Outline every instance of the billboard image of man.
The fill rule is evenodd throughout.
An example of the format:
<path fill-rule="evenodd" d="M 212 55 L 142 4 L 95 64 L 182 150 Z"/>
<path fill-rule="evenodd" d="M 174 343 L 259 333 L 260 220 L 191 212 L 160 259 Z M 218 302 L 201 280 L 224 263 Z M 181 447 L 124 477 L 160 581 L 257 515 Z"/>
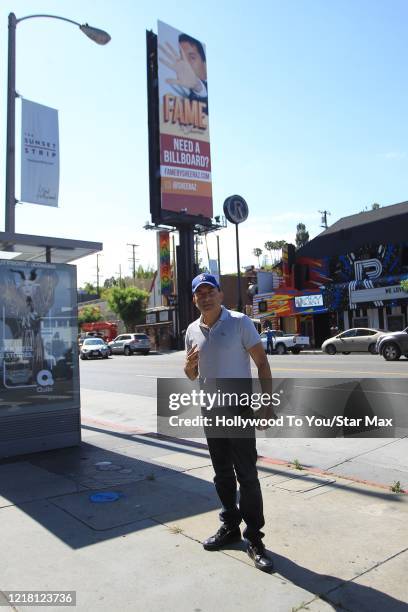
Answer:
<path fill-rule="evenodd" d="M 167 78 L 166 82 L 174 87 L 175 92 L 192 100 L 206 101 L 205 113 L 208 111 L 207 74 L 206 57 L 204 48 L 201 42 L 194 38 L 184 33 L 179 35 L 178 39 L 179 45 L 179 49 L 177 52 L 170 43 L 166 43 L 166 48 L 159 44 L 159 48 L 164 55 L 158 59 L 171 70 L 175 72 L 177 78 Z"/>

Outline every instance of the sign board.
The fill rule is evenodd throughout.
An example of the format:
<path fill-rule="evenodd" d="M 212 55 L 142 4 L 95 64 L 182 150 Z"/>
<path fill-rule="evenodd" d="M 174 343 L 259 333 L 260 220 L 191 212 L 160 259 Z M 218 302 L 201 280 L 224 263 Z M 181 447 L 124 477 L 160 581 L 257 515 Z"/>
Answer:
<path fill-rule="evenodd" d="M 248 206 L 245 200 L 241 196 L 237 195 L 233 195 L 226 199 L 224 202 L 223 208 L 225 216 L 230 222 L 236 225 L 246 220 L 248 216 Z"/>
<path fill-rule="evenodd" d="M 303 295 L 295 297 L 295 306 L 298 308 L 308 308 L 318 306 L 323 306 L 323 298 L 322 294 L 314 294 L 310 295 Z"/>
<path fill-rule="evenodd" d="M 199 40 L 164 23 L 159 21 L 157 42 L 159 115 L 160 180 L 161 206 L 163 210 L 205 217 L 209 219 L 213 216 L 208 101 L 208 87 L 206 53 L 205 45 Z"/>
<path fill-rule="evenodd" d="M 4 456 L 80 444 L 80 408 L 78 367 L 76 270 L 74 266 L 63 264 L 0 260 L 0 432 L 0 457 Z"/>
<path fill-rule="evenodd" d="M 399 285 L 394 285 L 390 286 L 378 287 L 350 291 L 350 303 L 359 303 L 391 300 L 408 298 L 408 293 Z"/>

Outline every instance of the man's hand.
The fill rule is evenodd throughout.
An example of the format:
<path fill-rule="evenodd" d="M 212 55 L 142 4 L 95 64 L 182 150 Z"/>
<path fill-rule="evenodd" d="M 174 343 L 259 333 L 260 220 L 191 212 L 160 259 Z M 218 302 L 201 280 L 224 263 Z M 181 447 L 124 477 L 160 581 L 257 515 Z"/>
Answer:
<path fill-rule="evenodd" d="M 265 419 L 269 420 L 270 419 L 275 419 L 278 417 L 275 413 L 272 405 L 268 405 L 270 406 L 263 406 L 258 410 L 257 410 L 255 414 L 255 418 L 258 420 Z M 262 431 L 269 429 L 270 425 L 257 425 L 256 428 L 257 430 Z"/>
<path fill-rule="evenodd" d="M 190 380 L 194 380 L 198 375 L 199 348 L 195 344 L 187 353 L 184 370 L 185 373 Z"/>
<path fill-rule="evenodd" d="M 166 41 L 166 48 L 161 45 L 158 45 L 160 49 L 167 59 L 159 56 L 159 61 L 165 65 L 171 70 L 175 72 L 177 78 L 171 78 L 165 80 L 171 85 L 178 85 L 192 90 L 196 93 L 200 93 L 203 88 L 203 84 L 198 78 L 190 64 L 184 51 L 181 47 L 179 53 Z"/>

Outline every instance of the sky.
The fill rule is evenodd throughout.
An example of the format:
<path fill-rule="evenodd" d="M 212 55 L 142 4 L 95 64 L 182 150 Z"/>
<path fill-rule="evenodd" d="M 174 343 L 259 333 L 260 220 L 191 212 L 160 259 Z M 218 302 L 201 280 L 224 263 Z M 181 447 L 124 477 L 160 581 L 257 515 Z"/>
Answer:
<path fill-rule="evenodd" d="M 17 17 L 40 13 L 58 15 L 107 30 L 113 39 L 104 47 L 94 44 L 71 24 L 49 19 L 30 19 L 17 26 L 17 91 L 22 97 L 58 109 L 60 136 L 60 184 L 59 209 L 23 203 L 16 206 L 16 232 L 102 242 L 105 247 L 99 261 L 101 279 L 131 273 L 131 248 L 127 244 L 136 242 L 139 264 L 156 267 L 155 232 L 142 229 L 149 218 L 149 192 L 145 30 L 157 31 L 158 19 L 203 41 L 206 45 L 208 77 L 214 215 L 221 214 L 224 200 L 233 193 L 244 197 L 249 207 L 249 219 L 240 226 L 240 259 L 243 266 L 257 263 L 252 251 L 270 239 L 294 242 L 297 222 L 304 222 L 311 238 L 322 231 L 320 210 L 330 210 L 329 224 L 346 215 L 357 213 L 376 202 L 383 206 L 408 200 L 408 81 L 406 77 L 408 4 L 405 0 L 253 0 L 208 0 L 203 4 L 181 1 L 86 0 L 54 1 L 2 0 L 0 7 L 0 107 L 1 111 L 0 188 L 4 194 L 6 124 L 7 58 L 7 15 L 13 10 Z M 234 226 L 220 231 L 221 273 L 236 271 Z M 96 255 L 77 261 L 78 285 L 96 281 Z M 209 257 L 216 258 L 215 235 L 208 236 Z M 19 155 L 16 159 L 16 194 L 19 198 Z M 4 196 L 0 206 L 0 229 L 4 229 Z M 17 100 L 17 125 L 20 119 L 20 104 Z M 206 264 L 207 253 L 203 244 L 202 258 Z"/>

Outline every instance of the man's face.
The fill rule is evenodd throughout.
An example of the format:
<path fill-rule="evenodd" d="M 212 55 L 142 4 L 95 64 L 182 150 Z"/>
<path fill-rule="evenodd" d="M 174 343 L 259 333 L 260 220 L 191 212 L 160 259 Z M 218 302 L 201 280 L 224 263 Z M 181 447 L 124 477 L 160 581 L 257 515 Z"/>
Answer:
<path fill-rule="evenodd" d="M 198 288 L 193 295 L 193 301 L 194 303 L 202 314 L 205 314 L 218 311 L 222 303 L 223 297 L 223 293 L 216 288 L 206 284 L 201 284 Z"/>
<path fill-rule="evenodd" d="M 195 45 L 193 45 L 188 42 L 181 42 L 180 45 L 186 55 L 188 61 L 195 73 L 198 78 L 203 81 L 207 81 L 206 64 L 202 59 Z"/>

